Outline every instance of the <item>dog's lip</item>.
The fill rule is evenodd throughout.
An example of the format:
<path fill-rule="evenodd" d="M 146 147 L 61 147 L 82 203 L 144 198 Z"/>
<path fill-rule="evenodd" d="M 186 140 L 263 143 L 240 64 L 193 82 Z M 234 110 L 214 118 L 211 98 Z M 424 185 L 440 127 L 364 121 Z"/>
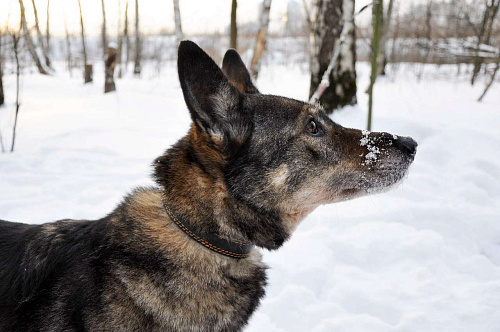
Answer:
<path fill-rule="evenodd" d="M 350 188 L 348 189 L 344 189 L 340 192 L 339 197 L 342 198 L 347 198 L 357 194 L 362 190 L 358 188 Z"/>

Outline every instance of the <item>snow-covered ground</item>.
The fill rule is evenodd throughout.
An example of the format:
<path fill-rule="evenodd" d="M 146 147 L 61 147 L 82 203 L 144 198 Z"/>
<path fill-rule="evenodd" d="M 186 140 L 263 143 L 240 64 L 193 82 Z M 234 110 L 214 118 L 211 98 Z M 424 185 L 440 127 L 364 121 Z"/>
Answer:
<path fill-rule="evenodd" d="M 482 83 L 470 88 L 466 76 L 457 78 L 452 67 L 438 67 L 427 66 L 421 82 L 417 82 L 413 69 L 406 66 L 378 81 L 375 88 L 374 129 L 411 136 L 419 142 L 418 154 L 406 182 L 391 192 L 319 208 L 302 223 L 290 241 L 279 251 L 265 253 L 265 260 L 270 266 L 267 296 L 251 320 L 246 332 L 321 331 L 473 331 L 486 332 L 500 331 L 500 120 L 500 84 L 494 85 L 482 103 L 475 102 L 482 91 Z M 96 68 L 95 84 L 83 86 L 80 74 L 70 79 L 61 69 L 56 77 L 25 75 L 15 154 L 0 154 L 0 219 L 41 224 L 63 218 L 99 218 L 111 211 L 126 193 L 136 186 L 153 184 L 149 177 L 151 162 L 187 131 L 190 120 L 181 94 L 174 63 L 164 67 L 161 77 L 145 73 L 141 79 L 130 77 L 117 81 L 118 93 L 103 95 L 102 68 Z M 302 99 L 307 97 L 309 77 L 298 67 L 275 66 L 263 67 L 258 84 L 261 91 Z M 366 122 L 366 97 L 364 93 L 368 80 L 368 66 L 358 63 L 360 105 L 335 113 L 333 118 L 342 125 L 363 128 Z M 7 75 L 6 80 L 7 107 L 0 108 L 0 127 L 6 147 L 10 147 L 10 129 L 13 123 L 14 75 Z"/>

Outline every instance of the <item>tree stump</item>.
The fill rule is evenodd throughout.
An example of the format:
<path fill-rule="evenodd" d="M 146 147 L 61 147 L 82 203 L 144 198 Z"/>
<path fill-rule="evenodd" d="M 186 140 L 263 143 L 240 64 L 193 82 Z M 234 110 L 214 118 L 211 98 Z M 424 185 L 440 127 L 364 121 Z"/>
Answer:
<path fill-rule="evenodd" d="M 93 65 L 91 64 L 85 64 L 84 71 L 84 84 L 93 82 Z"/>
<path fill-rule="evenodd" d="M 111 92 L 116 90 L 116 88 L 114 80 L 114 71 L 117 59 L 117 48 L 113 45 L 110 44 L 107 49 L 107 59 L 105 63 L 105 80 L 104 93 L 106 93 Z"/>

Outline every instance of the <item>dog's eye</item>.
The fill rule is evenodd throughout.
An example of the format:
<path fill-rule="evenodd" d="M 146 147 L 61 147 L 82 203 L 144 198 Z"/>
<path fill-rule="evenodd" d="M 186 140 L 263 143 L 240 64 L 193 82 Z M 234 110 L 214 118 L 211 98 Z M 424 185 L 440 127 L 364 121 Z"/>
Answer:
<path fill-rule="evenodd" d="M 310 134 L 315 135 L 319 134 L 319 130 L 317 125 L 315 121 L 312 119 L 307 123 L 306 128 L 307 130 Z"/>

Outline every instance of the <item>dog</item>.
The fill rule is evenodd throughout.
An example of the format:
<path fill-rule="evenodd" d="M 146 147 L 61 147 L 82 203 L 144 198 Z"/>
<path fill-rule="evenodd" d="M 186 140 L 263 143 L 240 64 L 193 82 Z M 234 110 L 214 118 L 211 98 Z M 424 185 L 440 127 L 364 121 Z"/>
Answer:
<path fill-rule="evenodd" d="M 416 153 L 417 143 L 411 138 L 344 128 L 331 120 L 319 106 L 283 97 L 261 94 L 254 84 L 238 53 L 232 49 L 226 52 L 221 69 L 204 51 L 191 41 L 182 41 L 178 50 L 178 74 L 185 101 L 193 122 L 187 134 L 153 162 L 153 175 L 158 187 L 134 189 L 110 214 L 99 220 L 64 220 L 38 225 L 31 225 L 0 221 L 0 331 L 241 331 L 265 294 L 267 268 L 262 261 L 259 247 L 274 251 L 287 241 L 299 222 L 318 206 L 384 190 L 403 180 Z"/>

